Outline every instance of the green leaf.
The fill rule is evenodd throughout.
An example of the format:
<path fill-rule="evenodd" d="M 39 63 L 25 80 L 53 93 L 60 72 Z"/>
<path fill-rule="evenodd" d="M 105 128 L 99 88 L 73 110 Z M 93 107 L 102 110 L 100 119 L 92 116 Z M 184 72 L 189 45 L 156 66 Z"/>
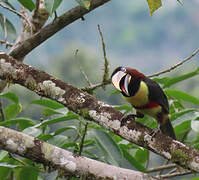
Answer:
<path fill-rule="evenodd" d="M 199 121 L 195 120 L 193 121 L 191 121 L 191 127 L 194 131 L 198 133 L 199 131 Z"/>
<path fill-rule="evenodd" d="M 63 0 L 45 0 L 45 6 L 49 14 L 52 15 L 52 14 L 60 5 L 62 1 Z"/>
<path fill-rule="evenodd" d="M 46 120 L 42 122 L 35 126 L 38 127 L 45 126 L 61 122 L 70 120 L 74 119 L 78 119 L 79 116 L 75 114 L 70 114 L 72 115 L 69 115 L 57 118 Z"/>
<path fill-rule="evenodd" d="M 122 151 L 125 158 L 138 170 L 144 172 L 146 172 L 146 170 L 144 166 L 142 166 L 142 164 L 137 161 L 126 149 L 125 145 L 121 144 L 120 147 Z"/>
<path fill-rule="evenodd" d="M 0 94 L 0 97 L 2 97 L 6 98 L 10 100 L 16 104 L 20 103 L 19 102 L 19 99 L 17 95 L 15 93 L 11 92 L 7 92 L 7 93 Z"/>
<path fill-rule="evenodd" d="M 56 130 L 55 132 L 51 133 L 53 136 L 60 134 L 68 130 L 73 130 L 77 131 L 77 127 L 73 126 L 66 126 L 68 127 L 64 127 Z"/>
<path fill-rule="evenodd" d="M 1 150 L 0 153 L 0 160 L 1 162 L 4 158 L 8 156 L 8 152 L 3 150 Z"/>
<path fill-rule="evenodd" d="M 30 0 L 18 0 L 22 5 L 30 11 L 31 11 L 36 8 L 35 7 L 34 1 Z"/>
<path fill-rule="evenodd" d="M 169 90 L 165 90 L 165 94 L 170 97 L 173 97 L 179 100 L 182 100 L 193 103 L 194 104 L 199 105 L 199 99 L 185 92 L 179 90 L 167 89 Z"/>
<path fill-rule="evenodd" d="M 134 158 L 138 161 L 136 162 L 142 163 L 146 163 L 149 159 L 149 151 L 148 150 L 143 148 L 139 148 L 136 152 Z"/>
<path fill-rule="evenodd" d="M 40 135 L 41 133 L 42 135 L 42 130 L 38 128 L 33 127 L 29 127 L 25 129 L 24 128 L 23 133 L 24 133 L 31 136 L 36 137 Z"/>
<path fill-rule="evenodd" d="M 125 104 L 120 106 L 115 107 L 113 108 L 120 111 L 124 110 L 125 112 L 126 113 L 127 113 L 133 110 L 132 106 L 130 106 Z"/>
<path fill-rule="evenodd" d="M 29 104 L 36 104 L 46 107 L 50 108 L 55 109 L 63 108 L 65 106 L 61 104 L 56 102 L 56 101 L 51 100 L 47 99 L 39 99 L 37 100 L 30 101 L 32 102 Z"/>
<path fill-rule="evenodd" d="M 87 9 L 88 11 L 90 7 L 90 4 L 91 0 L 76 0 L 77 3 L 81 6 Z"/>
<path fill-rule="evenodd" d="M 112 139 L 110 135 L 108 135 L 105 131 L 97 130 L 92 130 L 91 132 L 94 139 L 99 149 L 101 150 L 105 157 L 104 156 L 105 161 L 114 165 L 120 166 L 123 160 L 122 152 L 121 151 L 119 147 L 116 142 Z"/>
<path fill-rule="evenodd" d="M 171 120 L 172 121 L 173 121 L 178 118 L 187 114 L 191 112 L 197 112 L 197 109 L 191 108 L 190 109 L 186 109 L 175 113 L 172 113 L 170 118 Z"/>
<path fill-rule="evenodd" d="M 0 163 L 0 167 L 4 167 L 13 169 L 14 168 L 18 168 L 23 166 L 20 165 L 16 165 L 4 163 Z"/>
<path fill-rule="evenodd" d="M 152 16 L 152 15 L 156 10 L 162 6 L 162 4 L 161 0 L 147 0 L 147 1 L 149 8 L 150 12 L 150 16 Z"/>
<path fill-rule="evenodd" d="M 61 147 L 65 145 L 67 143 L 68 139 L 66 136 L 60 135 L 56 135 L 58 136 L 55 136 L 48 140 L 48 143 L 55 145 L 59 147 Z"/>
<path fill-rule="evenodd" d="M 16 30 L 14 25 L 6 18 L 6 22 L 5 23 L 7 31 L 8 37 L 9 38 L 13 40 L 15 40 L 17 36 Z M 4 18 L 3 14 L 0 13 L 0 25 L 4 31 L 4 19 L 3 16 Z"/>
<path fill-rule="evenodd" d="M 45 117 L 57 114 L 61 114 L 61 113 L 52 109 L 47 108 L 42 111 L 43 116 L 45 116 Z"/>
<path fill-rule="evenodd" d="M 175 132 L 177 136 L 177 139 L 182 138 L 182 135 L 188 131 L 191 130 L 191 120 L 186 120 L 188 121 L 185 121 L 179 125 L 174 128 Z"/>
<path fill-rule="evenodd" d="M 18 173 L 17 178 L 16 180 L 38 180 L 39 172 L 35 169 L 37 168 L 29 167 L 24 167 L 20 169 Z"/>
<path fill-rule="evenodd" d="M 185 80 L 190 78 L 199 74 L 199 67 L 198 69 L 194 71 L 180 76 L 172 78 L 169 78 L 166 82 L 166 84 L 165 82 L 163 88 L 167 88 L 173 85 Z"/>
<path fill-rule="evenodd" d="M 6 120 L 14 119 L 17 115 L 21 112 L 22 108 L 21 104 L 13 104 L 6 106 L 6 107 L 4 111 L 5 116 Z"/>
<path fill-rule="evenodd" d="M 18 118 L 16 119 L 8 120 L 0 122 L 0 126 L 9 126 L 17 124 L 19 124 L 20 128 L 21 127 L 20 129 L 22 130 L 27 127 L 32 126 L 36 124 L 33 120 L 26 118 Z"/>

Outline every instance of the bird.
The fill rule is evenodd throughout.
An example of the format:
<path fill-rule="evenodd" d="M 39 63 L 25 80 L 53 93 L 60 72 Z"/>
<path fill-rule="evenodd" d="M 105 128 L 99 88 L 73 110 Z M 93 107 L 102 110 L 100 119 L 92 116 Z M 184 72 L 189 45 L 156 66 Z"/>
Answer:
<path fill-rule="evenodd" d="M 169 109 L 169 105 L 167 97 L 162 89 L 158 83 L 151 79 L 147 77 L 142 73 L 135 69 L 128 67 L 117 67 L 113 72 L 111 76 L 111 81 L 113 85 L 116 89 L 120 91 L 126 101 L 131 104 L 134 109 L 136 110 L 136 114 L 129 115 L 135 118 L 135 117 L 142 118 L 146 115 L 147 115 L 153 118 L 157 121 L 158 125 L 158 130 L 176 140 L 176 136 L 172 125 L 170 120 Z M 124 124 L 126 119 L 124 116 L 124 120 L 122 117 L 122 124 Z M 156 132 L 154 128 L 155 135 L 157 131 Z"/>

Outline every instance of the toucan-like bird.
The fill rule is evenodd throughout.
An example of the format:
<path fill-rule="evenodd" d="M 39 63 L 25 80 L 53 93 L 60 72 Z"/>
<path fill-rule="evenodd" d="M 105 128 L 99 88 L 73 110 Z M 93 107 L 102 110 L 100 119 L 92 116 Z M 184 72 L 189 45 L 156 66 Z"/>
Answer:
<path fill-rule="evenodd" d="M 119 67 L 114 70 L 114 71 L 111 76 L 111 79 L 112 83 L 115 87 L 117 89 L 121 92 L 125 100 L 131 104 L 135 109 L 137 114 L 133 116 L 143 118 L 145 114 L 150 116 L 157 120 L 159 129 L 161 130 L 161 132 L 169 136 L 174 139 L 176 139 L 175 133 L 170 121 L 168 100 L 165 94 L 159 84 L 152 80 L 147 77 L 143 74 L 134 69 L 127 67 Z"/>

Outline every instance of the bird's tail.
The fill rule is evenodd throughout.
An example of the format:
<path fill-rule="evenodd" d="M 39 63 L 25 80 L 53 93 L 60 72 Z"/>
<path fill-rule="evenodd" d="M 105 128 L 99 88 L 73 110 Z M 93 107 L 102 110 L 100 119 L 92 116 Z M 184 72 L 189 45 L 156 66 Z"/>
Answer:
<path fill-rule="evenodd" d="M 162 133 L 167 135 L 176 140 L 176 136 L 172 125 L 169 116 L 168 119 L 165 120 L 164 123 L 163 122 L 160 126 L 160 129 Z"/>

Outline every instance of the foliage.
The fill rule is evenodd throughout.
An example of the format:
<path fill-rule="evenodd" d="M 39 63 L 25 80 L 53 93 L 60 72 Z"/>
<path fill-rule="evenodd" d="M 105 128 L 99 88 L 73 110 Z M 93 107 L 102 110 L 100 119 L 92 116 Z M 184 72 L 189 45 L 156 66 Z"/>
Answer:
<path fill-rule="evenodd" d="M 42 118 L 39 122 L 29 118 L 20 117 L 20 114 L 23 108 L 17 95 L 11 92 L 0 94 L 1 99 L 9 101 L 3 110 L 5 120 L 3 120 L 1 115 L 1 120 L 0 125 L 15 128 L 20 130 L 23 132 L 60 147 L 65 148 L 75 153 L 105 162 L 114 165 L 131 169 L 136 169 L 140 171 L 147 172 L 147 165 L 149 162 L 151 155 L 149 151 L 128 142 L 99 126 L 91 122 L 88 122 L 72 112 L 68 111 L 63 105 L 48 99 L 38 99 L 31 101 L 29 106 L 36 105 L 42 107 Z M 171 120 L 175 130 L 178 140 L 182 140 L 185 142 L 198 149 L 199 129 L 198 121 L 199 117 L 198 109 L 194 107 L 199 104 L 199 100 L 191 95 L 180 90 L 169 89 L 165 89 L 165 92 L 168 96 L 170 104 L 170 108 Z M 18 157 L 9 156 L 7 152 L 1 150 L 0 157 L 0 164 L 1 174 L 0 179 L 7 177 L 7 180 L 13 174 L 18 177 L 22 177 L 26 173 L 32 173 L 31 179 L 35 179 L 46 176 L 42 171 L 46 171 L 38 164 L 33 166 L 32 161 Z M 139 121 L 152 128 L 156 126 L 155 122 L 148 117 L 143 118 L 145 119 L 136 119 Z M 115 108 L 125 113 L 132 113 L 132 108 L 128 105 L 115 106 Z M 162 84 L 168 83 L 168 77 L 157 79 Z M 59 173 L 55 171 L 52 179 L 56 179 Z M 188 108 L 185 102 L 192 103 L 192 108 Z M 87 122 L 89 124 L 86 132 L 84 130 Z M 189 136 L 195 134 L 191 141 L 189 141 Z M 82 143 L 82 138 L 86 133 L 86 137 Z M 114 94 L 110 96 L 118 96 L 118 94 Z M 83 149 L 80 148 L 83 142 Z M 179 79 L 179 77 L 175 77 L 175 79 Z M 180 81 L 184 81 L 183 77 Z M 20 106 L 20 110 L 16 108 Z M 180 83 L 179 80 L 175 83 Z"/>
<path fill-rule="evenodd" d="M 37 106 L 42 110 L 41 114 L 37 114 L 36 119 L 31 116 L 27 117 L 22 116 L 27 109 L 21 102 L 17 94 L 10 92 L 0 94 L 0 99 L 3 103 L 0 118 L 0 125 L 16 129 L 30 135 L 62 148 L 66 148 L 72 152 L 124 168 L 135 169 L 143 172 L 147 172 L 152 153 L 145 149 L 132 144 L 101 127 L 91 122 L 87 122 L 86 120 L 70 111 L 62 105 L 56 102 L 46 99 L 40 99 L 32 100 L 28 106 L 33 109 Z M 181 90 L 172 88 L 175 85 L 198 75 L 199 69 L 172 78 L 170 77 L 157 78 L 153 79 L 161 84 L 164 89 L 166 94 L 169 98 L 171 119 L 178 139 L 199 150 L 198 138 L 199 140 L 199 115 L 198 111 L 199 99 L 192 95 Z M 14 156 L 4 151 L 0 151 L 0 180 L 10 179 L 14 176 L 18 179 L 48 179 L 53 180 L 59 178 L 59 172 L 55 171 L 47 173 L 45 168 L 40 164 L 34 164 L 34 162 L 28 159 Z M 57 76 L 62 76 L 67 82 L 70 81 L 79 86 L 84 85 L 82 77 L 77 66 L 74 66 L 74 55 L 72 52 L 67 58 L 64 53 L 60 62 L 51 65 L 52 72 L 58 68 Z M 8 38 L 14 40 L 16 37 L 16 27 L 0 12 L 0 27 L 4 33 L 5 26 L 8 31 Z M 96 74 L 97 70 L 90 67 L 91 64 L 98 67 L 99 65 L 89 52 L 90 57 L 80 54 L 79 58 L 85 63 L 83 69 L 88 68 L 87 72 L 89 77 L 93 78 L 93 74 Z M 51 16 L 60 6 L 63 0 L 46 0 L 45 6 Z M 150 15 L 161 6 L 161 1 L 153 0 L 147 0 L 150 11 Z M 31 0 L 19 0 L 19 3 L 30 11 L 34 11 L 35 3 Z M 156 122 L 147 116 L 143 119 L 136 120 L 152 128 L 157 126 Z M 125 104 L 114 107 L 124 113 L 134 113 L 131 106 Z M 81 6 L 87 9 L 90 7 L 90 0 L 74 0 Z M 106 91 L 105 93 L 113 99 L 117 99 L 118 94 Z M 10 8 L 15 9 L 7 0 L 3 0 Z M 77 75 L 76 82 L 73 78 Z M 86 139 L 83 138 L 86 133 Z M 88 128 L 85 128 L 88 124 Z"/>

